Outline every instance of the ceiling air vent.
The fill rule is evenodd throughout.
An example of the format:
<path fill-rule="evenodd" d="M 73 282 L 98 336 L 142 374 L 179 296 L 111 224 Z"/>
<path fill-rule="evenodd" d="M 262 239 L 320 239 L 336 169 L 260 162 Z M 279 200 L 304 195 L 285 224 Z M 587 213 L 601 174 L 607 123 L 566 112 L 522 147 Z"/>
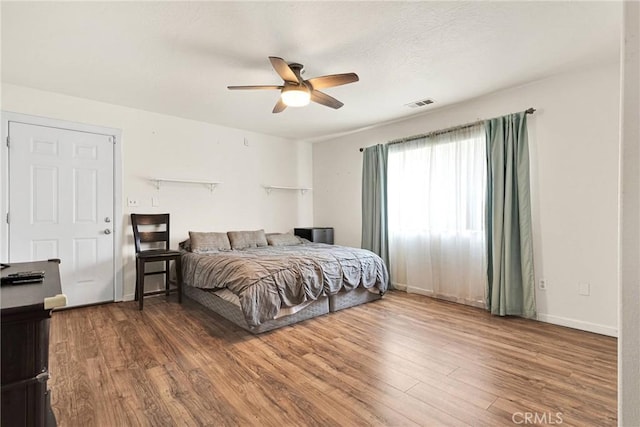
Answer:
<path fill-rule="evenodd" d="M 411 108 L 416 108 L 426 106 L 434 103 L 435 101 L 432 99 L 426 99 L 422 100 L 416 101 L 405 105 Z"/>

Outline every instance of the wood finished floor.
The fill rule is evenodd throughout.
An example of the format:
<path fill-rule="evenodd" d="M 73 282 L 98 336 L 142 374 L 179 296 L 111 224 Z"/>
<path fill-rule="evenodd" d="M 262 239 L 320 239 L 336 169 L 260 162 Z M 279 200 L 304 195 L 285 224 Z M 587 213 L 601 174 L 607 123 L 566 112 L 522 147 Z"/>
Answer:
<path fill-rule="evenodd" d="M 351 425 L 507 426 L 524 425 L 526 415 L 538 424 L 589 426 L 616 425 L 616 339 L 524 319 L 491 317 L 482 310 L 401 292 L 389 292 L 383 300 L 316 318 L 255 337 L 187 299 L 182 305 L 162 297 L 146 299 L 143 313 L 138 311 L 134 301 L 54 312 L 51 324 L 50 360 L 52 404 L 59 426 L 187 426 L 258 425 L 262 426 Z"/>

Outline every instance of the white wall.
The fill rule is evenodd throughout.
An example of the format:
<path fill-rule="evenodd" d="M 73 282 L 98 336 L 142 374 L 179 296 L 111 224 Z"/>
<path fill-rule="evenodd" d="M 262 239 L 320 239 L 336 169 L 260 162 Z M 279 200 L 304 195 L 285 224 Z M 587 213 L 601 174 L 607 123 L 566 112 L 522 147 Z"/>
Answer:
<path fill-rule="evenodd" d="M 608 64 L 577 72 L 557 76 L 519 87 L 505 90 L 468 102 L 437 110 L 403 121 L 313 144 L 314 218 L 316 225 L 334 226 L 336 243 L 359 247 L 361 232 L 361 154 L 358 148 L 400 138 L 506 114 L 534 107 L 538 111 L 528 118 L 530 137 L 534 250 L 537 279 L 545 278 L 548 287 L 546 291 L 536 290 L 539 319 L 550 322 L 612 335 L 617 334 L 618 186 L 619 64 Z M 590 283 L 590 296 L 578 295 L 579 283 Z"/>
<path fill-rule="evenodd" d="M 124 230 L 123 231 L 124 299 L 132 298 L 135 281 L 134 248 L 128 215 L 132 212 L 149 213 L 171 213 L 172 246 L 176 247 L 178 242 L 188 237 L 188 231 L 220 231 L 258 229 L 263 228 L 268 232 L 286 232 L 297 226 L 306 226 L 312 223 L 312 196 L 308 193 L 274 191 L 269 196 L 261 185 L 266 184 L 285 186 L 311 186 L 311 148 L 310 144 L 169 116 L 6 84 L 2 84 L 2 110 L 121 129 L 122 134 Z M 205 179 L 223 182 L 212 192 L 201 185 L 163 184 L 158 191 L 148 177 L 186 179 Z M 140 205 L 136 208 L 126 208 L 126 197 L 138 198 Z M 160 203 L 158 207 L 151 207 L 151 196 L 157 196 Z"/>
<path fill-rule="evenodd" d="M 622 191 L 621 198 L 621 225 L 620 300 L 620 329 L 618 345 L 619 362 L 618 367 L 619 386 L 618 391 L 618 426 L 640 426 L 640 123 L 638 119 L 640 115 L 640 2 L 624 2 L 624 16 L 622 70 L 622 109 L 621 132 L 622 153 L 621 162 L 622 171 L 621 178 Z"/>

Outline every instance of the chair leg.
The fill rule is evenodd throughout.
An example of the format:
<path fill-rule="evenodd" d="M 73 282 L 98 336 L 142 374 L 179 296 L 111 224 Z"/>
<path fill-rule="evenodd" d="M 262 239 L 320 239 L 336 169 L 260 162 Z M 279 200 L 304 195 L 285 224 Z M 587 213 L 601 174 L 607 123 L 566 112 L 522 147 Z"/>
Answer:
<path fill-rule="evenodd" d="M 137 281 L 136 279 L 138 291 L 137 294 L 138 296 L 139 310 L 143 310 L 144 290 L 144 280 L 145 264 L 143 260 L 137 259 Z"/>
<path fill-rule="evenodd" d="M 138 276 L 139 266 L 139 262 L 137 258 L 135 263 L 136 265 L 136 272 L 135 291 L 135 295 L 134 300 L 137 301 L 138 301 L 139 295 L 139 280 Z"/>
<path fill-rule="evenodd" d="M 176 281 L 178 298 L 178 302 L 182 304 L 182 277 L 181 258 L 179 257 L 175 259 L 176 271 Z"/>
<path fill-rule="evenodd" d="M 168 261 L 165 261 L 165 275 L 164 273 L 165 279 L 165 293 L 166 297 L 169 297 L 170 291 L 169 293 L 170 287 L 170 283 L 169 279 L 170 273 L 170 260 L 166 260 Z"/>

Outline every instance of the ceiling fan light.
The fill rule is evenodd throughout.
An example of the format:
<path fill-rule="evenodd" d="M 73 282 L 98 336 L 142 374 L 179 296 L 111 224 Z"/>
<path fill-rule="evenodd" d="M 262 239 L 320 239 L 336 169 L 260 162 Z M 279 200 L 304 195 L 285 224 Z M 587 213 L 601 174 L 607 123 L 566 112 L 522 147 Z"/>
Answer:
<path fill-rule="evenodd" d="M 282 101 L 289 107 L 299 107 L 304 106 L 309 104 L 310 100 L 310 94 L 309 90 L 305 87 L 295 87 L 293 88 L 286 88 L 282 90 L 281 97 Z"/>

